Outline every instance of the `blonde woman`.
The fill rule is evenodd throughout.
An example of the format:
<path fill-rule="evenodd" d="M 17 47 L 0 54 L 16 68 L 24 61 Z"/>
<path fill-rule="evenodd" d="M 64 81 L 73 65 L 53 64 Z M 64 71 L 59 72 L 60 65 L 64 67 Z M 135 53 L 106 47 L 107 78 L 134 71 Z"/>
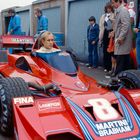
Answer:
<path fill-rule="evenodd" d="M 39 50 L 35 51 L 38 53 L 50 53 L 62 51 L 58 48 L 54 48 L 54 44 L 55 44 L 54 40 L 54 36 L 51 32 L 47 31 L 43 33 L 42 33 L 41 37 L 39 39 L 39 46 L 41 46 Z"/>
<path fill-rule="evenodd" d="M 54 68 L 63 72 L 68 73 L 76 73 L 77 71 L 77 64 L 74 60 L 74 63 L 73 61 L 70 54 L 64 51 L 61 51 L 55 44 L 54 39 L 54 35 L 50 32 L 47 31 L 43 33 L 42 34 L 39 40 L 39 46 L 42 46 L 38 49 L 40 50 L 37 50 L 35 55 L 43 60 L 48 64 Z"/>

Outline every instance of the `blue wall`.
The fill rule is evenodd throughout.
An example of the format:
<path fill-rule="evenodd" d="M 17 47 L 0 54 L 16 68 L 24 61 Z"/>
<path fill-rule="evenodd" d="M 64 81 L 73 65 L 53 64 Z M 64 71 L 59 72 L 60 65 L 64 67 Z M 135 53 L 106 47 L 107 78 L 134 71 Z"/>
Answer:
<path fill-rule="evenodd" d="M 43 10 L 43 14 L 47 16 L 48 20 L 48 30 L 52 32 L 60 32 L 61 30 L 60 26 L 61 28 L 60 24 L 61 26 L 61 12 L 60 7 L 55 7 L 53 8 L 45 9 Z"/>
<path fill-rule="evenodd" d="M 21 17 L 21 26 L 22 32 L 26 33 L 24 34 L 26 35 L 30 35 L 30 21 L 29 10 L 24 10 L 26 11 L 21 11 L 16 13 Z M 32 23 L 31 22 L 31 24 L 32 24 Z"/>
<path fill-rule="evenodd" d="M 68 4 L 68 8 L 67 6 L 68 11 L 67 29 L 67 47 L 72 48 L 80 60 L 82 60 L 86 61 L 87 59 L 88 54 L 87 41 L 86 37 L 87 27 L 89 25 L 88 20 L 91 15 L 95 16 L 98 24 L 100 17 L 104 12 L 104 8 L 105 4 L 110 0 L 77 0 L 75 1 L 69 1 Z"/>

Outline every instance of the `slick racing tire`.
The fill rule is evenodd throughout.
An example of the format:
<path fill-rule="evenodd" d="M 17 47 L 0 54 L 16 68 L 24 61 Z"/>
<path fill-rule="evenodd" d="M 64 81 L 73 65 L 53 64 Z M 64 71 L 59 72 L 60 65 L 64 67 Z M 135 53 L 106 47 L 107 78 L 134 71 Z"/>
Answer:
<path fill-rule="evenodd" d="M 4 76 L 1 72 L 0 74 L 0 79 L 3 78 L 4 78 Z"/>
<path fill-rule="evenodd" d="M 9 136 L 13 135 L 14 126 L 13 125 L 13 113 L 12 102 L 12 98 L 16 97 L 29 96 L 31 95 L 31 93 L 26 82 L 21 78 L 16 78 L 16 77 L 14 78 L 4 78 L 0 79 L 0 132 L 5 135 Z"/>
<path fill-rule="evenodd" d="M 136 89 L 140 88 L 140 70 L 126 70 L 128 71 L 124 71 L 119 74 L 118 73 L 118 77 L 122 83 L 125 87 L 125 88 L 130 89 Z"/>

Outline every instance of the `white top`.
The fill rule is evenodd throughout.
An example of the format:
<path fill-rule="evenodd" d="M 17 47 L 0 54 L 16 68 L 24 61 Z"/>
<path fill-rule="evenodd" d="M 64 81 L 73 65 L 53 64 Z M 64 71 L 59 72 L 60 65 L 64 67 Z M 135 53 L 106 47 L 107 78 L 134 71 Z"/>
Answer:
<path fill-rule="evenodd" d="M 133 18 L 134 20 L 134 25 L 136 22 L 136 14 L 134 10 L 132 9 L 128 9 L 129 15 L 130 13 L 130 18 Z"/>
<path fill-rule="evenodd" d="M 110 13 L 106 13 L 108 14 L 105 14 L 105 19 L 103 19 L 107 22 L 108 21 L 111 14 Z"/>
<path fill-rule="evenodd" d="M 58 52 L 62 50 L 56 48 L 52 48 L 48 49 L 43 46 L 38 50 L 36 52 L 43 53 L 47 53 Z"/>
<path fill-rule="evenodd" d="M 135 18 L 136 14 L 134 10 L 132 9 L 128 9 L 130 16 L 131 17 Z"/>

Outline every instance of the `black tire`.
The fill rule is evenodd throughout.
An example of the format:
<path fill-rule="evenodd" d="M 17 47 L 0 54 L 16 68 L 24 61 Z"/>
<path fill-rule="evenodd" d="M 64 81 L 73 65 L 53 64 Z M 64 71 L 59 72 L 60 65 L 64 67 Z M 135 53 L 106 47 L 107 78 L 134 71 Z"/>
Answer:
<path fill-rule="evenodd" d="M 140 88 L 140 70 L 126 70 L 128 71 L 124 71 L 119 74 L 118 73 L 118 77 L 127 89 L 136 89 Z"/>
<path fill-rule="evenodd" d="M 13 125 L 13 113 L 12 102 L 12 98 L 17 97 L 27 96 L 31 95 L 31 93 L 26 82 L 21 78 L 3 78 L 1 79 L 0 80 L 0 132 L 5 135 L 9 136 L 13 135 L 14 126 Z"/>
<path fill-rule="evenodd" d="M 4 76 L 1 72 L 0 74 L 0 79 L 3 78 L 4 78 Z"/>

